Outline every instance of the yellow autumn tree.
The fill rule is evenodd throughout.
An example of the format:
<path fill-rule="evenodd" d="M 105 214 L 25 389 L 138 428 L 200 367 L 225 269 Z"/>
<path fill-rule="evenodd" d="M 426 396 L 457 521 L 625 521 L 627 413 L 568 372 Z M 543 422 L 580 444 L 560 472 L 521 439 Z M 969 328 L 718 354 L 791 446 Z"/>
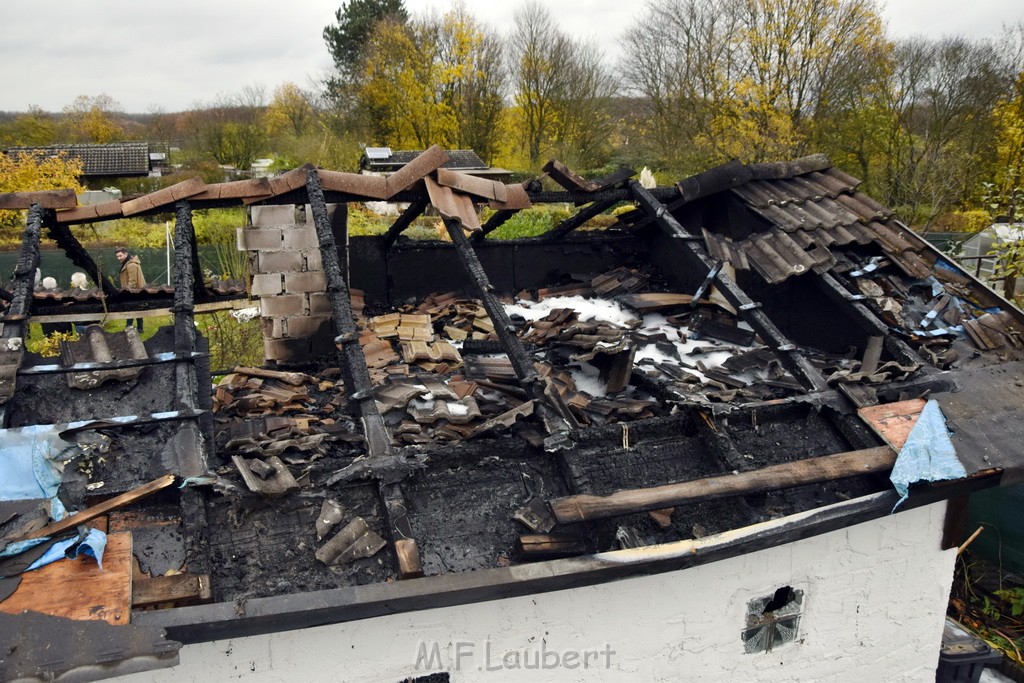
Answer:
<path fill-rule="evenodd" d="M 433 144 L 454 148 L 474 148 L 487 160 L 493 155 L 494 131 L 503 108 L 501 93 L 504 86 L 500 42 L 481 27 L 462 5 L 457 6 L 440 19 L 435 17 L 419 18 L 406 22 L 396 17 L 377 23 L 367 42 L 359 95 L 360 101 L 369 118 L 375 142 L 392 146 L 425 148 Z"/>
<path fill-rule="evenodd" d="M 985 207 L 993 215 L 999 214 L 1006 215 L 1016 220 L 1024 219 L 1024 71 L 1017 75 L 1012 93 L 998 103 L 993 112 L 996 134 L 997 159 L 995 165 L 995 177 L 992 183 L 985 183 L 986 188 Z"/>
<path fill-rule="evenodd" d="M 316 124 L 316 112 L 308 97 L 295 83 L 287 82 L 275 89 L 266 113 L 265 118 L 268 131 L 271 136 L 286 134 L 299 138 Z"/>
<path fill-rule="evenodd" d="M 79 95 L 64 111 L 69 137 L 73 142 L 94 143 L 108 143 L 124 139 L 125 131 L 115 118 L 123 111 L 121 105 L 106 93 L 96 96 Z"/>
<path fill-rule="evenodd" d="M 20 153 L 11 155 L 0 153 L 0 193 L 36 191 L 59 189 L 72 189 L 79 193 L 85 190 L 79 179 L 83 171 L 81 159 L 69 158 L 62 154 L 55 156 L 47 156 L 37 153 Z M 0 241 L 8 242 L 17 239 L 24 224 L 24 211 L 0 211 Z"/>

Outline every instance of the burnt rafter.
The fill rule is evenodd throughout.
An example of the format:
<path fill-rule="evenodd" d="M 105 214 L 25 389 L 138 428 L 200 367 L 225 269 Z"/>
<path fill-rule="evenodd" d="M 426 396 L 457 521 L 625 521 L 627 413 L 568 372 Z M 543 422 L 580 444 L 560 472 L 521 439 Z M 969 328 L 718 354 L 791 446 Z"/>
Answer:
<path fill-rule="evenodd" d="M 309 170 L 306 186 L 327 282 L 327 292 L 337 336 L 338 353 L 347 391 L 357 407 L 362 424 L 369 456 L 373 458 L 384 458 L 391 455 L 391 446 L 385 425 L 376 404 L 365 358 L 358 341 L 359 336 L 353 315 L 349 291 L 349 279 L 347 270 L 348 256 L 347 239 L 337 244 L 328 214 L 323 191 L 319 176 L 315 170 Z M 347 238 L 347 227 L 343 236 Z"/>
<path fill-rule="evenodd" d="M 487 235 L 496 230 L 500 227 L 520 211 L 519 209 L 500 209 L 493 214 L 481 228 L 481 230 L 473 234 L 470 239 L 474 242 L 478 243 L 483 241 Z"/>
<path fill-rule="evenodd" d="M 21 252 L 13 273 L 12 298 L 7 314 L 7 319 L 16 319 L 29 314 L 36 273 L 40 260 L 40 244 L 43 221 L 43 208 L 38 204 L 33 204 L 28 213 L 26 225 L 22 240 Z"/>
<path fill-rule="evenodd" d="M 349 395 L 354 399 L 361 419 L 369 457 L 355 469 L 344 468 L 329 480 L 328 484 L 363 476 L 372 476 L 378 480 L 378 492 L 387 521 L 399 575 L 402 579 L 422 576 L 420 556 L 411 526 L 405 513 L 406 501 L 397 480 L 423 462 L 416 460 L 408 461 L 393 452 L 388 433 L 374 396 L 365 357 L 358 340 L 358 331 L 353 316 L 349 286 L 347 221 L 337 236 L 331 225 L 319 176 L 314 168 L 308 172 L 306 187 L 327 281 L 327 292 L 338 337 L 339 357 Z M 412 206 L 405 214 L 413 217 Z M 420 207 L 415 213 L 421 213 L 425 207 Z"/>
<path fill-rule="evenodd" d="M 620 201 L 613 199 L 604 199 L 595 201 L 577 211 L 574 215 L 564 220 L 551 230 L 539 238 L 544 241 L 552 241 L 561 239 L 590 220 L 615 206 Z"/>
<path fill-rule="evenodd" d="M 493 294 L 493 288 L 481 263 L 463 231 L 462 225 L 458 220 L 446 218 L 445 223 L 448 232 L 466 271 L 473 283 L 488 315 L 493 323 L 494 329 L 521 385 L 528 389 L 538 401 L 538 407 L 542 418 L 549 418 L 545 407 L 550 405 L 560 417 L 565 428 L 578 427 L 579 423 L 565 404 L 559 398 L 555 392 L 545 392 L 532 361 L 526 351 L 501 303 Z M 565 431 L 556 427 L 555 431 Z"/>
<path fill-rule="evenodd" d="M 74 235 L 67 224 L 60 223 L 52 219 L 47 221 L 48 236 L 55 241 L 69 259 L 77 266 L 83 269 L 90 278 L 101 287 L 104 295 L 109 296 L 115 294 L 118 290 L 102 272 L 89 253 Z"/>
<path fill-rule="evenodd" d="M 419 200 L 412 203 L 395 221 L 389 228 L 383 238 L 383 245 L 385 249 L 389 248 L 398 238 L 404 230 L 408 228 L 416 218 L 423 214 L 429 203 L 423 200 Z"/>
<path fill-rule="evenodd" d="M 778 328 L 751 298 L 729 277 L 720 272 L 715 279 L 719 290 L 740 315 L 778 356 L 783 364 L 805 388 L 815 391 L 827 390 L 828 386 L 825 380 L 817 370 L 782 333 Z M 630 188 L 640 207 L 668 234 L 677 238 L 682 248 L 690 256 L 694 266 L 703 268 L 710 273 L 717 265 L 707 254 L 703 246 L 674 218 L 666 207 L 636 181 L 630 181 Z"/>

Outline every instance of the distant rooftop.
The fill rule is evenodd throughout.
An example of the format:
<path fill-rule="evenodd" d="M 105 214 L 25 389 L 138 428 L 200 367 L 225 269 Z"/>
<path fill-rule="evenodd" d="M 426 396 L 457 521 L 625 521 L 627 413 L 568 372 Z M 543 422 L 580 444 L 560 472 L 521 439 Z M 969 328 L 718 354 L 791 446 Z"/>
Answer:
<path fill-rule="evenodd" d="M 407 150 L 393 151 L 387 147 L 367 147 L 360 162 L 360 168 L 364 170 L 387 172 L 393 172 L 404 166 L 422 153 L 422 150 Z M 473 150 L 445 150 L 450 160 L 441 166 L 446 169 L 461 170 L 485 170 L 491 167 Z"/>
<path fill-rule="evenodd" d="M 55 156 L 63 152 L 68 156 L 81 159 L 84 167 L 83 177 L 116 177 L 149 175 L 150 167 L 149 142 L 119 142 L 106 144 L 85 144 L 55 145 L 40 147 L 16 147 L 6 150 L 6 154 L 37 153 L 46 156 Z"/>

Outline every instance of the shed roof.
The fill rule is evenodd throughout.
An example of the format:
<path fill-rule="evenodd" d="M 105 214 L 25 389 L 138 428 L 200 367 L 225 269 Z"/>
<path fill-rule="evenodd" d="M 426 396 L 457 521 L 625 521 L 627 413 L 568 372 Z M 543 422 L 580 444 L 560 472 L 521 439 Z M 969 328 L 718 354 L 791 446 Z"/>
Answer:
<path fill-rule="evenodd" d="M 361 168 L 366 170 L 393 171 L 404 166 L 424 152 L 420 150 L 406 150 L 392 151 L 388 148 L 370 148 L 379 152 L 374 154 L 365 154 L 361 160 Z M 473 150 L 446 150 L 449 160 L 443 164 L 442 168 L 457 170 L 483 170 L 491 167 Z"/>
<path fill-rule="evenodd" d="M 7 150 L 7 154 L 19 154 L 30 153 L 49 157 L 64 153 L 69 157 L 80 159 L 83 163 L 83 176 L 87 178 L 92 177 L 118 177 L 148 175 L 150 168 L 149 142 L 118 142 L 105 144 L 84 144 L 56 145 L 37 147 L 15 147 Z"/>

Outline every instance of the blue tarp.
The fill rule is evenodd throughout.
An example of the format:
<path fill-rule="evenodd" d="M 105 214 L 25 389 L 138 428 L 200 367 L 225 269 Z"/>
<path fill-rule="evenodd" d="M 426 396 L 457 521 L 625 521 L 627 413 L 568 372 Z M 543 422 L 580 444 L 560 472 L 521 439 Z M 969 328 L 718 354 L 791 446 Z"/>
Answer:
<path fill-rule="evenodd" d="M 895 488 L 901 497 L 894 510 L 907 499 L 909 492 L 909 485 L 915 482 L 959 479 L 967 476 L 966 470 L 957 458 L 944 417 L 937 401 L 929 399 L 898 455 L 890 478 Z"/>
<path fill-rule="evenodd" d="M 63 519 L 67 514 L 57 495 L 65 462 L 79 452 L 77 446 L 59 437 L 63 427 L 55 425 L 39 425 L 0 430 L 0 447 L 4 455 L 0 462 L 0 500 L 19 500 L 48 499 L 50 503 L 50 517 L 54 520 Z M 65 557 L 76 557 L 82 553 L 95 557 L 102 569 L 102 556 L 106 543 L 106 534 L 92 528 L 84 540 L 75 538 L 57 542 L 28 569 L 33 569 Z M 0 557 L 14 556 L 32 547 L 48 542 L 48 537 L 12 543 L 0 550 Z"/>

